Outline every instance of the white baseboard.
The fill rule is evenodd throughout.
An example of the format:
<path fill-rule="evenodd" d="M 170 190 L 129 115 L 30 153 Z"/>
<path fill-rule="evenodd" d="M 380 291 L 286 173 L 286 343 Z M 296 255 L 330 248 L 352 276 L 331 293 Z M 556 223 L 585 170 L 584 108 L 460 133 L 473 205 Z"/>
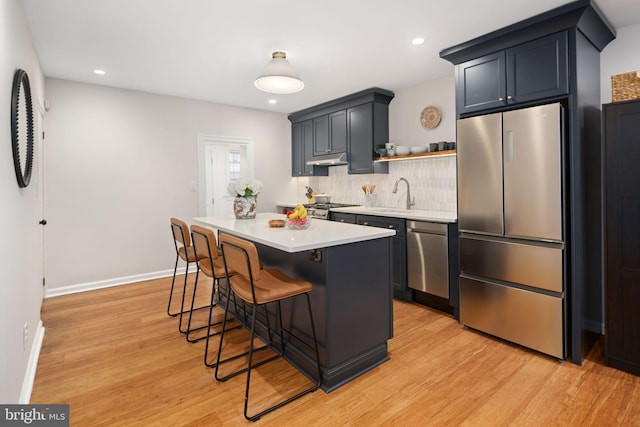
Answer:
<path fill-rule="evenodd" d="M 123 285 L 143 281 L 172 276 L 174 271 L 172 270 L 166 270 L 129 276 L 84 283 L 60 287 L 49 289 L 45 288 L 45 298 L 49 298 L 64 295 L 105 288 Z M 176 274 L 185 274 L 185 267 L 179 267 Z M 191 265 L 189 270 L 190 273 L 195 272 L 195 265 Z"/>
<path fill-rule="evenodd" d="M 40 319 L 35 335 L 28 361 L 27 368 L 23 381 L 22 389 L 19 400 L 19 404 L 29 404 L 30 400 L 38 364 L 39 357 L 44 337 L 45 329 L 41 320 Z"/>

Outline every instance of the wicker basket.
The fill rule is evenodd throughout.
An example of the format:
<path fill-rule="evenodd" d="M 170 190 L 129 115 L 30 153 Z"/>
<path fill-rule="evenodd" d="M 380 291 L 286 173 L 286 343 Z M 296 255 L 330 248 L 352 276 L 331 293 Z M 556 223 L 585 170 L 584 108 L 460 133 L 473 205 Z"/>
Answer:
<path fill-rule="evenodd" d="M 612 101 L 615 102 L 636 99 L 640 98 L 640 71 L 628 72 L 611 76 L 612 84 Z"/>

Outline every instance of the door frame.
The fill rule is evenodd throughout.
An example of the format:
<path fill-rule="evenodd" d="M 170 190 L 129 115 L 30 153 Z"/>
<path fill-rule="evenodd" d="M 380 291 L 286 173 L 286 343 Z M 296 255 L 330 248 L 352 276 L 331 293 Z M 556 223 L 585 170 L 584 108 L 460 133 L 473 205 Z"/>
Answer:
<path fill-rule="evenodd" d="M 39 211 L 39 217 L 38 221 L 46 221 L 45 202 L 45 132 L 44 134 L 45 125 L 46 107 L 38 100 L 35 105 L 34 111 L 36 128 L 35 131 L 36 150 L 35 154 L 36 158 L 36 163 L 35 167 L 36 175 L 36 201 Z M 45 297 L 46 271 L 45 225 L 40 222 L 37 226 L 39 228 L 38 239 L 38 250 L 40 259 L 36 260 L 42 282 L 40 288 L 42 300 Z"/>
<path fill-rule="evenodd" d="M 254 142 L 251 138 L 229 136 L 215 135 L 199 133 L 197 137 L 197 160 L 198 182 L 198 212 L 200 217 L 206 215 L 206 149 L 211 146 L 218 145 L 245 145 L 247 149 L 247 160 L 249 171 L 247 178 L 254 178 Z"/>

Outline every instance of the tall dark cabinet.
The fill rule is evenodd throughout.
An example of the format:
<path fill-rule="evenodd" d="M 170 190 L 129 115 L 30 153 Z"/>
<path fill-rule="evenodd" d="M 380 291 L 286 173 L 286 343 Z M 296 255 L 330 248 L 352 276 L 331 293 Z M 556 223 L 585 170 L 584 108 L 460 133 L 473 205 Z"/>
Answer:
<path fill-rule="evenodd" d="M 608 104 L 604 105 L 604 212 L 603 219 L 605 262 L 604 272 L 605 276 L 606 361 L 608 365 L 636 374 L 640 376 L 640 166 L 640 100 Z"/>
<path fill-rule="evenodd" d="M 581 364 L 583 352 L 583 335 L 588 332 L 602 332 L 603 318 L 602 309 L 601 232 L 600 142 L 601 129 L 600 76 L 600 51 L 615 37 L 615 33 L 592 0 L 579 0 L 442 51 L 439 56 L 455 64 L 457 119 L 559 102 L 564 108 L 565 147 L 562 154 L 563 170 L 562 178 L 566 191 L 563 195 L 563 229 L 566 237 L 563 260 L 565 291 L 563 330 L 565 353 L 574 363 Z"/>

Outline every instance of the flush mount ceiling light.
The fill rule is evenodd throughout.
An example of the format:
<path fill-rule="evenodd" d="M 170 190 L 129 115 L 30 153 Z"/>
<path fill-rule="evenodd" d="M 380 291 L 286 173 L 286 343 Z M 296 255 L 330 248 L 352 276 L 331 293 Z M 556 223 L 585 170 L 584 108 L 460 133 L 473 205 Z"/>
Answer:
<path fill-rule="evenodd" d="M 304 84 L 286 58 L 286 53 L 281 51 L 272 52 L 272 59 L 266 68 L 264 73 L 255 80 L 255 86 L 259 89 L 266 92 L 280 94 L 287 94 L 299 92 L 304 88 Z"/>

